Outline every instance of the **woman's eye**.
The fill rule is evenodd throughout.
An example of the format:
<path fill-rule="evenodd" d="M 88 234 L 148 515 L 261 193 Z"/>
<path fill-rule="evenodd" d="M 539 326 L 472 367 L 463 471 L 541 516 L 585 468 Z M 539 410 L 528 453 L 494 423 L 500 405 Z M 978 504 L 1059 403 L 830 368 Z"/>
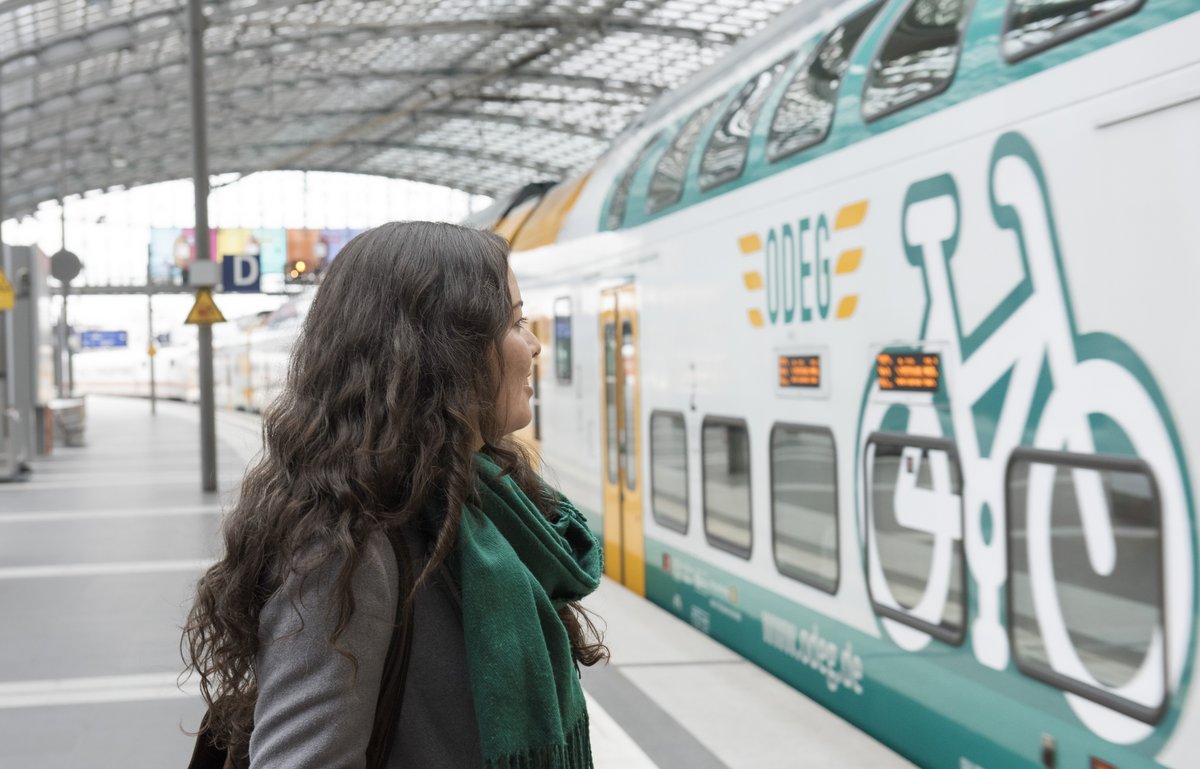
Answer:
<path fill-rule="evenodd" d="M 526 326 L 528 318 L 522 317 L 517 321 L 516 326 L 520 328 L 524 328 Z"/>

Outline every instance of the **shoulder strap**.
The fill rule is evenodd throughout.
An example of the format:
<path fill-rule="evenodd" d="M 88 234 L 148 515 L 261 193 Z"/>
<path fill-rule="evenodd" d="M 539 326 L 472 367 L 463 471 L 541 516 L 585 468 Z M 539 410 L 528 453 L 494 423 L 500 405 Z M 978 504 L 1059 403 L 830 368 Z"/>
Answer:
<path fill-rule="evenodd" d="M 395 622 L 381 679 L 381 685 L 376 707 L 373 727 L 366 754 L 366 769 L 383 769 L 393 742 L 403 702 L 403 696 L 411 654 L 412 638 L 413 602 L 408 599 L 414 580 L 414 560 L 406 539 L 399 531 L 391 530 L 388 534 L 398 565 L 400 576 Z"/>
<path fill-rule="evenodd" d="M 192 755 L 187 769 L 224 769 L 227 763 L 227 749 L 219 748 L 212 743 L 212 736 L 209 731 L 209 714 L 207 711 L 202 719 Z"/>

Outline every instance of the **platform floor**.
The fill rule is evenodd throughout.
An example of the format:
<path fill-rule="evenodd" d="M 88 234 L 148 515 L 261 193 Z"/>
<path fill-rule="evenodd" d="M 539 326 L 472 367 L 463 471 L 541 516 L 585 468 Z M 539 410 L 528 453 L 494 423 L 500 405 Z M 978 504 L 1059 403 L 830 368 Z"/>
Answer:
<path fill-rule="evenodd" d="M 193 683 L 180 684 L 180 629 L 196 579 L 215 554 L 218 517 L 260 444 L 258 418 L 229 412 L 218 415 L 219 492 L 200 492 L 198 417 L 195 406 L 162 402 L 152 418 L 148 401 L 89 397 L 86 448 L 55 448 L 53 455 L 36 461 L 31 479 L 0 486 L 0 767 L 31 769 L 160 769 L 185 766 L 193 741 L 182 730 L 196 728 L 204 708 Z M 607 580 L 586 605 L 605 619 L 612 662 L 584 671 L 597 769 L 866 769 L 914 766 L 855 728 L 683 622 Z"/>

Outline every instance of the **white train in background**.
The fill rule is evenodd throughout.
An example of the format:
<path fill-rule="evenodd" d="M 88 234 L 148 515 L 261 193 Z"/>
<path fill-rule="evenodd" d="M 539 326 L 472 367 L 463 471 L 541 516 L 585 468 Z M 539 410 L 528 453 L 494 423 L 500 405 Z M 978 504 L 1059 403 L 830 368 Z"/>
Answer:
<path fill-rule="evenodd" d="M 278 309 L 214 325 L 214 397 L 217 408 L 260 413 L 275 396 L 285 376 L 292 347 L 312 299 L 313 289 L 309 289 L 285 301 Z M 89 351 L 74 356 L 75 393 L 80 395 L 97 394 L 149 397 L 151 393 L 151 360 L 143 350 L 127 349 Z M 199 402 L 197 350 L 195 340 L 184 343 L 157 347 L 153 363 L 154 389 L 156 397 L 192 402 Z"/>

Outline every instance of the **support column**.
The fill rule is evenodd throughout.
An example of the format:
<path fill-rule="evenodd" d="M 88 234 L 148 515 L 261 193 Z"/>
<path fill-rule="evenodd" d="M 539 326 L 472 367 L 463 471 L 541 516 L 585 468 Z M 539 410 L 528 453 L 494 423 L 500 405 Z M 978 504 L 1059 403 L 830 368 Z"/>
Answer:
<path fill-rule="evenodd" d="M 209 184 L 207 154 L 205 63 L 203 36 L 205 25 L 202 0 L 188 0 L 189 24 L 190 89 L 193 147 L 193 171 L 195 206 L 196 257 L 198 261 L 212 261 L 209 239 L 208 210 Z M 212 331 L 211 324 L 198 325 L 202 490 L 217 491 Z"/>
<path fill-rule="evenodd" d="M 15 425 L 9 425 L 9 416 L 14 400 L 12 354 L 9 340 L 11 321 L 11 312 L 0 311 L 0 452 L 0 480 L 10 480 L 17 475 L 17 445 Z M 5 202 L 3 186 L 3 152 L 0 144 L 0 269 L 11 281 L 13 276 L 7 250 L 3 244 L 3 223 L 5 216 Z M 0 121 L 3 121 L 3 110 L 0 108 Z"/>

